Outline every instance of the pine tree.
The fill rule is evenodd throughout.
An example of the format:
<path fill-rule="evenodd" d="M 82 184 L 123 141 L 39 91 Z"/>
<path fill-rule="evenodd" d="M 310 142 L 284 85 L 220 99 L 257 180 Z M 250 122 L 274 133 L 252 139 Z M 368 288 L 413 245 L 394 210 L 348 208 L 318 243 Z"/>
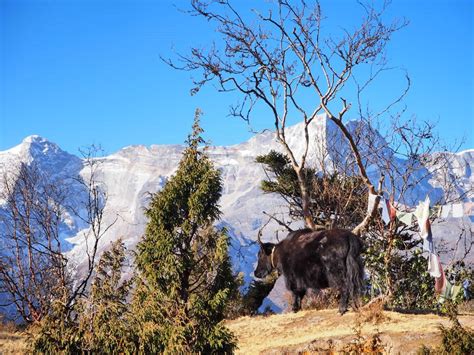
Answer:
<path fill-rule="evenodd" d="M 90 298 L 82 300 L 82 311 L 79 315 L 79 328 L 82 335 L 83 351 L 107 353 L 122 352 L 134 352 L 135 346 L 129 335 L 130 321 L 129 306 L 127 300 L 132 284 L 132 279 L 122 280 L 124 266 L 126 258 L 125 247 L 120 239 L 112 243 L 111 249 L 103 253 L 97 267 L 96 274 L 92 283 Z"/>
<path fill-rule="evenodd" d="M 317 173 L 315 169 L 310 167 L 305 167 L 301 173 L 305 180 L 305 184 L 309 187 L 308 192 L 310 196 L 308 211 L 313 221 L 319 226 L 346 228 L 353 228 L 363 219 L 366 212 L 366 199 L 361 196 L 366 196 L 366 188 L 361 178 L 339 170 L 321 172 Z M 257 156 L 256 162 L 261 164 L 268 178 L 261 182 L 261 190 L 265 193 L 272 193 L 277 194 L 284 200 L 288 207 L 290 217 L 294 220 L 303 220 L 304 216 L 298 178 L 291 165 L 290 160 L 287 155 L 271 150 L 268 154 Z M 331 215 L 338 215 L 337 220 L 332 220 Z"/>
<path fill-rule="evenodd" d="M 149 221 L 143 238 L 137 247 L 136 263 L 138 274 L 138 282 L 132 305 L 136 317 L 140 350 L 145 352 L 184 353 L 231 353 L 235 347 L 234 337 L 222 324 L 226 304 L 235 286 L 228 251 L 228 238 L 225 230 L 218 230 L 214 226 L 220 215 L 218 201 L 221 196 L 222 185 L 220 173 L 213 165 L 203 150 L 198 147 L 204 143 L 201 136 L 202 130 L 199 124 L 200 111 L 197 109 L 192 134 L 188 137 L 187 145 L 177 171 L 167 182 L 163 189 L 154 195 L 146 212 Z"/>
<path fill-rule="evenodd" d="M 125 247 L 120 239 L 113 243 L 110 250 L 104 252 L 100 258 L 88 297 L 82 297 L 74 305 L 73 316 L 68 313 L 64 302 L 60 299 L 55 300 L 52 310 L 41 322 L 31 345 L 33 353 L 58 353 L 67 354 L 90 353 L 135 353 L 137 348 L 136 340 L 133 336 L 134 332 L 129 330 L 133 323 L 127 300 L 132 283 L 130 279 L 122 281 L 122 270 L 126 259 Z M 67 294 L 62 298 L 67 299 Z M 68 289 L 62 290 L 67 293 Z"/>

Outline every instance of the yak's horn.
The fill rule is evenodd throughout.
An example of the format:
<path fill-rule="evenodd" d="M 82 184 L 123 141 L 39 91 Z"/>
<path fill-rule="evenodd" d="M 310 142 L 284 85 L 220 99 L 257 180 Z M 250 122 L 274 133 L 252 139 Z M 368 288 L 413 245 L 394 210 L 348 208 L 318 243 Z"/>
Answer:
<path fill-rule="evenodd" d="M 258 232 L 257 236 L 257 240 L 260 245 L 264 244 L 263 243 L 261 240 L 262 232 L 263 228 L 261 228 Z"/>
<path fill-rule="evenodd" d="M 262 232 L 263 234 L 263 229 L 268 225 L 271 220 L 271 218 L 269 218 L 267 222 L 259 229 L 257 236 L 257 240 L 260 245 L 264 244 L 263 243 L 261 240 Z"/>

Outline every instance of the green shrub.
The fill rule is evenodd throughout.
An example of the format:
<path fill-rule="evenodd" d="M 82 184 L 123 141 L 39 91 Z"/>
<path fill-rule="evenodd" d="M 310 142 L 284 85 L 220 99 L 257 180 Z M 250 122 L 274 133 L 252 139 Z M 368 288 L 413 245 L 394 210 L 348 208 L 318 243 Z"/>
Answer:
<path fill-rule="evenodd" d="M 66 354 L 89 353 L 133 353 L 137 348 L 133 336 L 134 332 L 130 331 L 132 323 L 127 301 L 132 281 L 128 280 L 122 282 L 122 269 L 125 259 L 125 247 L 120 240 L 113 243 L 109 251 L 104 252 L 98 264 L 96 274 L 93 280 L 89 297 L 82 297 L 73 307 L 73 312 L 69 311 L 61 300 L 54 300 L 51 312 L 40 322 L 37 329 L 33 329 L 34 337 L 30 346 L 34 352 L 45 353 L 62 353 Z"/>
<path fill-rule="evenodd" d="M 419 354 L 460 354 L 474 354 L 474 330 L 462 326 L 457 318 L 458 312 L 458 303 L 454 300 L 446 300 L 443 305 L 443 311 L 450 319 L 452 324 L 451 327 L 446 327 L 442 325 L 439 326 L 442 336 L 441 346 L 431 348 L 424 345 L 418 351 Z"/>

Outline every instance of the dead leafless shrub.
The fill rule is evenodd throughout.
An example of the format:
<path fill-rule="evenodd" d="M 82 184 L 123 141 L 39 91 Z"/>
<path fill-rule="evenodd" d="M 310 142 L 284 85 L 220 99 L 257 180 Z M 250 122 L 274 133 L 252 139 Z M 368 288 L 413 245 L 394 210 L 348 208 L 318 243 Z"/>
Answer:
<path fill-rule="evenodd" d="M 378 330 L 373 334 L 365 337 L 362 333 L 363 318 L 359 314 L 356 318 L 356 323 L 353 328 L 354 336 L 353 340 L 348 343 L 342 347 L 342 353 L 347 354 L 384 354 L 388 353 L 388 349 L 387 345 L 383 343 L 380 336 L 381 334 Z"/>
<path fill-rule="evenodd" d="M 369 323 L 377 324 L 381 323 L 390 319 L 384 312 L 385 299 L 383 297 L 379 297 L 370 302 L 361 309 L 360 316 L 362 321 Z"/>
<path fill-rule="evenodd" d="M 465 301 L 459 304 L 458 308 L 458 312 L 461 314 L 474 314 L 474 298 L 473 300 Z"/>
<path fill-rule="evenodd" d="M 331 308 L 338 308 L 338 302 L 339 296 L 337 291 L 333 289 L 326 289 L 318 291 L 309 290 L 302 302 L 302 310 L 319 310 Z"/>

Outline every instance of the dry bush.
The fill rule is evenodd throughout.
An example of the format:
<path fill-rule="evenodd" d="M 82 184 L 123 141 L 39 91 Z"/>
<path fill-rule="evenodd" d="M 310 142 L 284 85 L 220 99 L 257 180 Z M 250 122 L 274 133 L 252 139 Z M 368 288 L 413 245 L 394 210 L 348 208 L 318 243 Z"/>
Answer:
<path fill-rule="evenodd" d="M 330 339 L 329 339 L 326 346 L 324 346 L 316 345 L 316 342 L 313 342 L 308 345 L 306 349 L 297 353 L 299 355 L 323 354 L 327 355 L 331 355 L 336 354 L 338 353 L 335 348 L 334 342 Z"/>
<path fill-rule="evenodd" d="M 382 334 L 378 331 L 365 337 L 362 333 L 363 318 L 359 314 L 356 318 L 356 323 L 353 328 L 354 335 L 353 339 L 346 343 L 336 347 L 334 341 L 330 339 L 328 340 L 326 345 L 322 345 L 316 341 L 312 342 L 302 351 L 298 352 L 298 354 L 325 354 L 329 355 L 336 354 L 349 354 L 353 355 L 360 354 L 384 354 L 389 353 L 390 349 L 382 341 L 380 335 Z"/>
<path fill-rule="evenodd" d="M 364 321 L 360 313 L 356 318 L 356 323 L 352 329 L 353 329 L 355 337 L 352 341 L 347 344 L 341 349 L 344 354 L 383 354 L 388 353 L 387 345 L 383 343 L 380 337 L 380 333 L 378 330 L 373 334 L 367 337 L 362 335 L 362 325 Z"/>
<path fill-rule="evenodd" d="M 19 327 L 12 322 L 3 322 L 0 315 L 0 354 L 21 354 L 26 353 L 27 347 L 27 335 L 23 332 L 23 328 Z"/>
<path fill-rule="evenodd" d="M 379 297 L 374 299 L 363 307 L 362 308 L 360 313 L 361 321 L 363 322 L 377 324 L 381 323 L 390 319 L 384 312 L 385 301 L 386 301 L 384 297 Z"/>
<path fill-rule="evenodd" d="M 459 314 L 464 313 L 470 314 L 474 313 L 474 299 L 466 301 L 465 301 L 459 304 L 458 309 Z"/>
<path fill-rule="evenodd" d="M 441 354 L 474 354 L 474 330 L 466 327 L 462 327 L 459 323 L 455 323 L 450 327 L 439 326 L 442 336 L 442 340 L 440 345 L 436 347 L 430 347 L 423 345 L 418 350 L 418 354 L 434 355 Z"/>
<path fill-rule="evenodd" d="M 308 291 L 302 302 L 302 309 L 307 310 L 319 310 L 331 308 L 337 308 L 339 300 L 339 295 L 337 291 L 332 289 L 325 289 L 317 291 L 313 290 L 308 290 Z"/>
<path fill-rule="evenodd" d="M 474 354 L 474 329 L 462 326 L 458 319 L 459 311 L 457 303 L 454 301 L 448 300 L 443 304 L 444 312 L 449 318 L 452 324 L 450 328 L 443 325 L 438 326 L 442 336 L 440 345 L 436 347 L 428 347 L 424 345 L 418 350 L 418 354 Z"/>
<path fill-rule="evenodd" d="M 1 313 L 0 316 L 0 332 L 7 332 L 11 333 L 19 331 L 23 330 L 17 326 L 14 322 L 5 320 L 3 315 Z"/>

